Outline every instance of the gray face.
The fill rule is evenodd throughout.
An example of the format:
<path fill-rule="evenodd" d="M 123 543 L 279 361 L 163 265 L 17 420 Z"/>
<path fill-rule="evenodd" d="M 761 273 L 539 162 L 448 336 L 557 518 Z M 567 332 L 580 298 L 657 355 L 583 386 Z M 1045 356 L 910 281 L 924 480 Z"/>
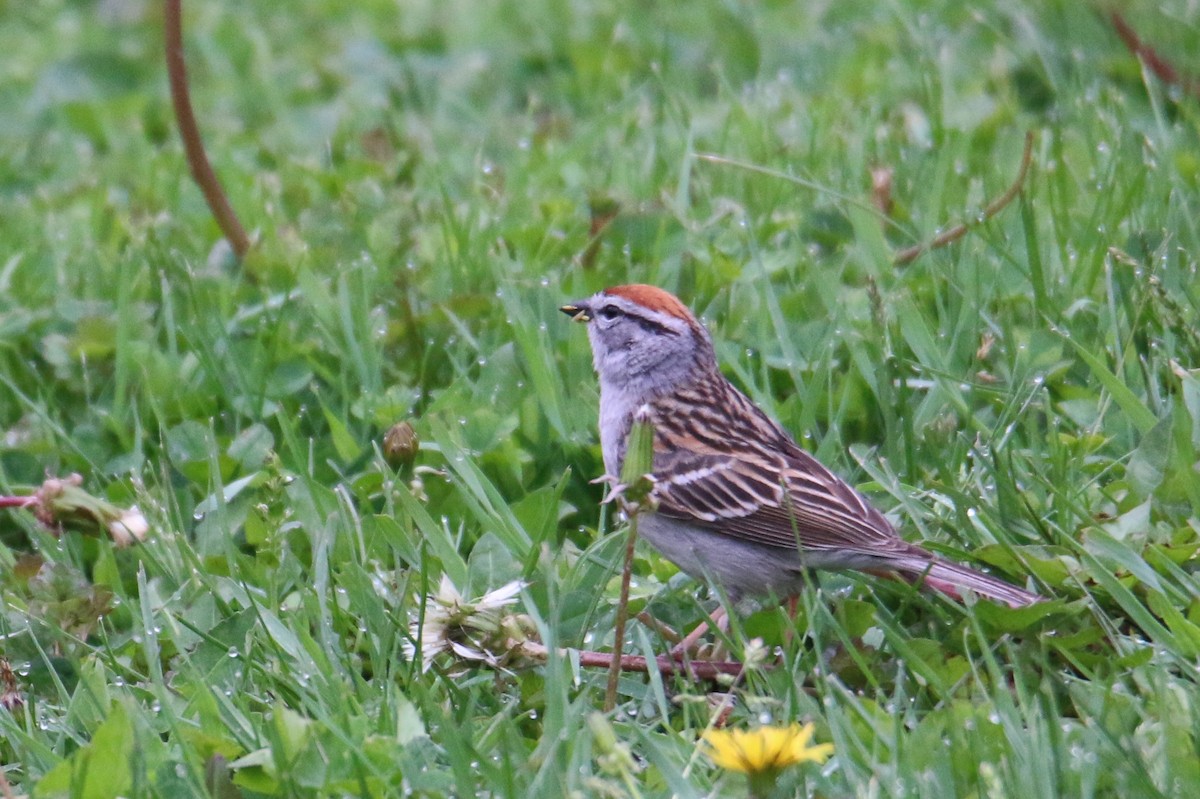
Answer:
<path fill-rule="evenodd" d="M 565 306 L 563 311 L 588 324 L 588 332 L 593 352 L 595 368 L 600 378 L 602 389 L 655 394 L 667 389 L 715 360 L 706 332 L 692 320 L 641 305 L 625 298 L 601 292 L 585 300 Z"/>

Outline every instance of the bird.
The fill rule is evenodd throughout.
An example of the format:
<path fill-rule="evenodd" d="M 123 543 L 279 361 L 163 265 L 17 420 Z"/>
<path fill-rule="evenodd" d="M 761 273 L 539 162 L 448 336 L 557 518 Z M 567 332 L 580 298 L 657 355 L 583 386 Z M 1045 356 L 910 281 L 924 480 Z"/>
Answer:
<path fill-rule="evenodd" d="M 894 526 L 863 494 L 830 471 L 721 373 L 709 332 L 676 296 L 654 285 L 634 284 L 606 288 L 590 297 L 561 306 L 561 312 L 586 325 L 600 387 L 599 435 L 607 481 L 614 482 L 621 471 L 634 418 L 647 420 L 653 431 L 650 504 L 638 514 L 638 534 L 687 575 L 718 583 L 735 606 L 744 598 L 791 598 L 802 592 L 812 570 L 855 570 L 907 580 L 962 600 L 964 590 L 1017 609 L 1039 601 L 1044 597 L 977 570 L 945 559 L 901 537 Z"/>

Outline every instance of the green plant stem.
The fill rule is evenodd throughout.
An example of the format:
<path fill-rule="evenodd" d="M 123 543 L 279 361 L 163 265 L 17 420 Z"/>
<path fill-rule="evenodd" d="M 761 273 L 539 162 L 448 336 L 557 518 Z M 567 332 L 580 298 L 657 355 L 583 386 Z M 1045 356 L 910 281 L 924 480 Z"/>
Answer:
<path fill-rule="evenodd" d="M 769 769 L 764 771 L 749 773 L 747 775 L 749 791 L 748 795 L 749 799 L 766 799 L 773 795 L 778 776 L 778 769 Z"/>

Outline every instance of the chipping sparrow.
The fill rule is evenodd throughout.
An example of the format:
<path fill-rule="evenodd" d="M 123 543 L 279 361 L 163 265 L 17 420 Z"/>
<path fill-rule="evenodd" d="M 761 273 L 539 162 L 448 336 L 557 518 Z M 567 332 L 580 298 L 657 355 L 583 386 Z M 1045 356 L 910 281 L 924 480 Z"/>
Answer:
<path fill-rule="evenodd" d="M 1019 608 L 1042 597 L 969 568 L 948 561 L 900 538 L 890 522 L 857 491 L 820 464 L 721 374 L 708 332 L 674 295 L 646 284 L 614 287 L 560 309 L 577 321 L 586 322 L 601 390 L 599 430 L 607 475 L 619 475 L 634 414 L 647 414 L 653 429 L 653 510 L 639 515 L 639 533 L 686 574 L 718 581 L 733 600 L 758 595 L 794 596 L 802 588 L 806 568 L 853 569 L 900 576 L 959 598 L 963 588 Z"/>

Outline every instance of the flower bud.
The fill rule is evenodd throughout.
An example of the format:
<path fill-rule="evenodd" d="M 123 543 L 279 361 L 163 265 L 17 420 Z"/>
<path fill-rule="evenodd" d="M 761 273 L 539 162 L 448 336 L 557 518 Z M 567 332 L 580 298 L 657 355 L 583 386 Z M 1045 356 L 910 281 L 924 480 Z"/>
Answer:
<path fill-rule="evenodd" d="M 388 464 L 394 467 L 407 466 L 413 462 L 420 447 L 419 438 L 411 424 L 405 420 L 395 424 L 388 430 L 383 439 L 383 451 Z"/>

